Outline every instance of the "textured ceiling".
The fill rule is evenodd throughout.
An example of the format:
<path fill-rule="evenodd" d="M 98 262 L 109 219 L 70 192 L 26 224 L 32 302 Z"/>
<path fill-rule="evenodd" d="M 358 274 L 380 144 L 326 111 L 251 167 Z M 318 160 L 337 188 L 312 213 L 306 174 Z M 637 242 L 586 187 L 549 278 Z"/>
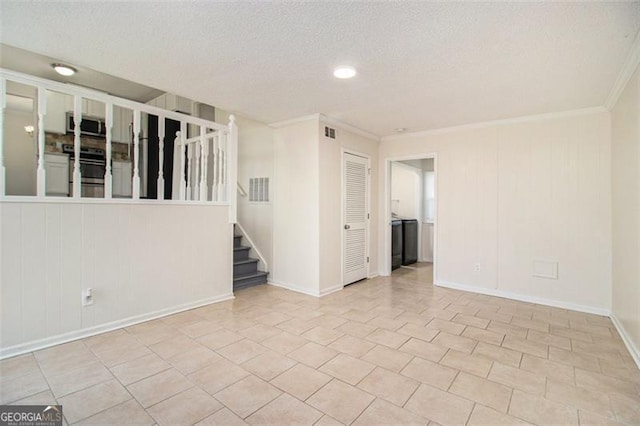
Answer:
<path fill-rule="evenodd" d="M 116 96 L 140 102 L 145 103 L 163 94 L 165 92 L 139 84 L 90 69 L 76 66 L 78 73 L 70 77 L 63 76 L 54 71 L 51 64 L 59 62 L 58 59 L 38 54 L 8 45 L 0 44 L 0 67 L 51 80 L 92 88 Z"/>
<path fill-rule="evenodd" d="M 320 112 L 379 135 L 391 135 L 398 126 L 417 131 L 462 124 L 603 105 L 622 67 L 640 25 L 640 2 L 540 3 L 506 2 L 485 3 L 435 2 L 227 2 L 17 2 L 2 0 L 0 4 L 0 42 L 211 104 L 268 123 Z M 353 80 L 340 81 L 332 78 L 332 69 L 341 63 L 355 66 L 359 73 Z"/>

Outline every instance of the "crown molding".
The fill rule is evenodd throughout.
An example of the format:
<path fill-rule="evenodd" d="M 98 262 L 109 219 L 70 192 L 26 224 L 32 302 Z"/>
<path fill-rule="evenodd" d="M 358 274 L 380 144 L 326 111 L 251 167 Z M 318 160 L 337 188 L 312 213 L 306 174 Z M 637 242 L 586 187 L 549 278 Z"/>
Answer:
<path fill-rule="evenodd" d="M 623 91 L 640 63 L 640 31 L 638 31 L 635 38 L 630 51 L 620 72 L 604 104 L 605 108 L 609 110 L 613 109 Z"/>
<path fill-rule="evenodd" d="M 598 113 L 609 112 L 606 108 L 602 106 L 586 108 L 564 111 L 532 115 L 474 123 L 435 129 L 398 135 L 390 135 L 381 138 L 381 141 L 391 141 L 426 136 L 448 133 L 459 131 L 476 129 L 513 124 L 546 120 L 585 115 Z"/>
<path fill-rule="evenodd" d="M 378 142 L 382 139 L 379 136 L 359 128 L 324 114 L 319 114 L 320 121 L 327 124 L 334 126 L 347 131 Z"/>
<path fill-rule="evenodd" d="M 316 113 L 314 114 L 306 115 L 295 118 L 272 123 L 268 124 L 269 127 L 275 128 L 279 128 L 311 120 L 316 120 L 350 132 L 378 142 L 380 141 L 380 137 L 374 134 L 334 118 L 321 113 Z"/>
<path fill-rule="evenodd" d="M 272 123 L 269 123 L 268 126 L 274 128 L 278 128 L 285 127 L 290 125 L 307 121 L 312 120 L 321 120 L 321 114 L 317 113 L 306 115 L 299 117 Z"/>

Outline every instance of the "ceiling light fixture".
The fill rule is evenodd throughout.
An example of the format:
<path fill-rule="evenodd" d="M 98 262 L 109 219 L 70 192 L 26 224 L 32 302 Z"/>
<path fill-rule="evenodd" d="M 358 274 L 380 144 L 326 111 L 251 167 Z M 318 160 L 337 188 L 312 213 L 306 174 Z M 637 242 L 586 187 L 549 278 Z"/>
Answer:
<path fill-rule="evenodd" d="M 335 67 L 333 74 L 336 78 L 343 79 L 348 79 L 353 77 L 357 74 L 355 68 L 348 66 L 341 66 L 336 68 Z"/>
<path fill-rule="evenodd" d="M 408 129 L 401 127 L 397 128 L 394 130 L 398 133 L 401 133 L 406 131 Z"/>
<path fill-rule="evenodd" d="M 76 69 L 70 66 L 63 64 L 57 63 L 52 64 L 52 66 L 57 73 L 64 76 L 69 76 L 74 75 L 77 71 Z"/>

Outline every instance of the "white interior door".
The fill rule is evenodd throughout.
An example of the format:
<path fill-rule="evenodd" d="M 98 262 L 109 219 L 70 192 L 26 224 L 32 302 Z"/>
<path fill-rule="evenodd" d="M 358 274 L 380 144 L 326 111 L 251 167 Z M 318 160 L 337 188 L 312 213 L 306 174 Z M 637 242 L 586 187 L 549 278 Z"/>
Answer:
<path fill-rule="evenodd" d="M 343 284 L 346 285 L 368 277 L 368 243 L 369 189 L 369 159 L 346 152 L 343 157 L 343 268 Z"/>

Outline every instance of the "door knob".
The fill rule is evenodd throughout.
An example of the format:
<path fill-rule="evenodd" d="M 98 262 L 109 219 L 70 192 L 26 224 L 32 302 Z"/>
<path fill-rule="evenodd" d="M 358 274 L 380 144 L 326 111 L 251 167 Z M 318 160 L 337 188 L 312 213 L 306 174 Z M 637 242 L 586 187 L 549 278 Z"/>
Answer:
<path fill-rule="evenodd" d="M 344 229 L 348 230 L 349 228 L 350 230 L 350 225 L 344 225 Z"/>

